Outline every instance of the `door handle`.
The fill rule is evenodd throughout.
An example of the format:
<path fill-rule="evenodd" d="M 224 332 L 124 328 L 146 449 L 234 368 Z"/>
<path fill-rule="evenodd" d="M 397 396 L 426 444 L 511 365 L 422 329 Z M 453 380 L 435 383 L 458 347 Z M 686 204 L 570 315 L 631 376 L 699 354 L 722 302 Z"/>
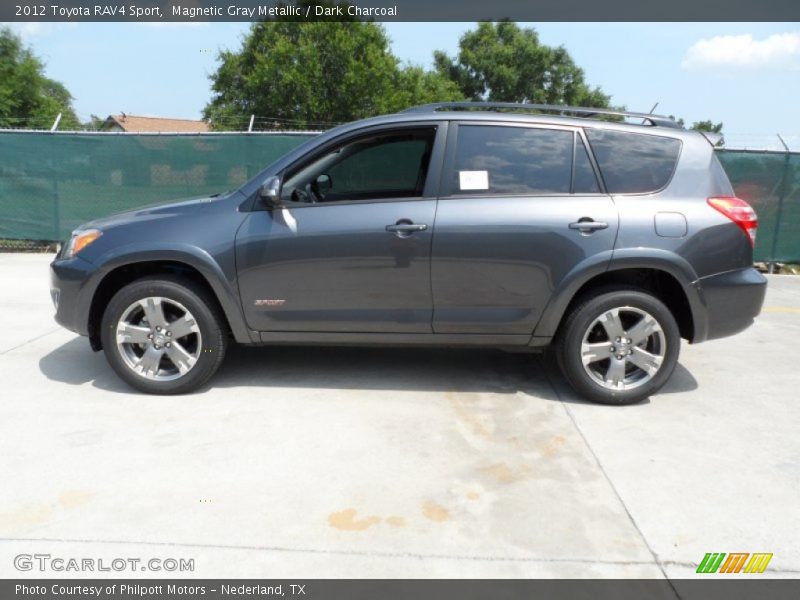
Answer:
<path fill-rule="evenodd" d="M 591 233 L 597 230 L 608 229 L 608 223 L 596 221 L 586 218 L 585 218 L 575 222 L 568 224 L 569 229 L 577 230 L 585 234 Z"/>
<path fill-rule="evenodd" d="M 427 224 L 416 224 L 406 219 L 402 219 L 392 225 L 387 225 L 384 229 L 388 232 L 396 233 L 399 236 L 407 236 L 413 233 L 427 230 Z"/>

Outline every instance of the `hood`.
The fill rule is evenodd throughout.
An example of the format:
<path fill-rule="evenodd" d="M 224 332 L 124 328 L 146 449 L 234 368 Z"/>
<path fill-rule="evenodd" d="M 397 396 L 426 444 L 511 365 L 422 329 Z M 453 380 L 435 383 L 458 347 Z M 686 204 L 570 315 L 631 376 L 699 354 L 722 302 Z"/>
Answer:
<path fill-rule="evenodd" d="M 114 226 L 126 224 L 137 221 L 167 217 L 195 211 L 209 204 L 225 200 L 239 192 L 233 191 L 208 196 L 170 201 L 166 203 L 156 203 L 130 210 L 119 212 L 84 223 L 77 229 L 86 229 L 95 228 L 103 230 Z"/>

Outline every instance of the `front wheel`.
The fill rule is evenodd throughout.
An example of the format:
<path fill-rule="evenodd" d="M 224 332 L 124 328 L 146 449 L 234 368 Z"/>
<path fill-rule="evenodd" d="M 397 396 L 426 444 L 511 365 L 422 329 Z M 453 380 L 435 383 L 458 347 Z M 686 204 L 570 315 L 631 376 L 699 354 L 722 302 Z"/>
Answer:
<path fill-rule="evenodd" d="M 581 302 L 570 312 L 556 342 L 559 366 L 570 385 L 582 396 L 594 402 L 618 405 L 635 403 L 657 392 L 669 378 L 675 367 L 679 355 L 680 335 L 676 321 L 671 312 L 660 300 L 645 292 L 634 290 L 611 290 L 593 295 Z"/>
<path fill-rule="evenodd" d="M 126 286 L 116 293 L 109 303 L 103 315 L 101 336 L 105 355 L 110 365 L 123 380 L 140 391 L 157 394 L 174 394 L 191 392 L 205 383 L 214 373 L 222 362 L 227 344 L 227 337 L 222 318 L 214 300 L 206 290 L 190 280 L 166 275 L 140 279 Z"/>

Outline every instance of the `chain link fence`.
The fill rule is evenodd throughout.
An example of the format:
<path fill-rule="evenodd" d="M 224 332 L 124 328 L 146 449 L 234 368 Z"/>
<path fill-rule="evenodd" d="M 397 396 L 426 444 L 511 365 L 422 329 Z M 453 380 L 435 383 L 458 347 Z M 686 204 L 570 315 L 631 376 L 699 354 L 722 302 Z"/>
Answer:
<path fill-rule="evenodd" d="M 0 131 L 0 250 L 23 250 L 52 248 L 55 242 L 65 240 L 73 229 L 86 221 L 115 212 L 186 197 L 199 197 L 237 187 L 263 167 L 310 137 L 317 132 L 279 132 L 180 134 L 72 133 L 66 132 Z M 727 136 L 727 146 L 717 152 L 739 196 L 752 204 L 758 213 L 760 223 L 754 260 L 761 262 L 800 262 L 800 136 Z"/>

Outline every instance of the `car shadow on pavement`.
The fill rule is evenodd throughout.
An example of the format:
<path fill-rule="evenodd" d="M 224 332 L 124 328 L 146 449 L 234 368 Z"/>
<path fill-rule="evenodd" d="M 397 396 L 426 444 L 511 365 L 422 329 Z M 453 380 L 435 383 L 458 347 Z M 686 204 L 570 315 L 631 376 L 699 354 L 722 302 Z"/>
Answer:
<path fill-rule="evenodd" d="M 231 344 L 223 364 L 206 388 L 261 387 L 331 389 L 427 391 L 513 394 L 519 392 L 546 399 L 581 403 L 585 402 L 571 391 L 560 375 L 551 357 L 486 349 L 437 348 L 303 347 L 286 346 L 252 347 Z M 85 338 L 74 338 L 40 359 L 39 366 L 42 373 L 51 380 L 74 385 L 89 383 L 100 389 L 125 393 L 137 393 L 120 380 L 108 365 L 103 354 L 91 351 Z M 659 395 L 690 391 L 698 387 L 697 380 L 679 363 L 673 375 Z"/>
<path fill-rule="evenodd" d="M 696 379 L 687 368 L 678 362 L 670 378 L 664 386 L 659 392 L 659 394 L 666 394 L 692 391 L 698 389 L 699 385 Z"/>
<path fill-rule="evenodd" d="M 75 337 L 68 342 L 53 350 L 39 360 L 39 369 L 50 380 L 73 385 L 79 385 L 91 383 L 96 387 L 108 391 L 123 392 L 132 392 L 131 388 L 118 378 L 108 364 L 102 352 L 96 353 L 90 349 L 87 338 L 83 337 Z"/>

